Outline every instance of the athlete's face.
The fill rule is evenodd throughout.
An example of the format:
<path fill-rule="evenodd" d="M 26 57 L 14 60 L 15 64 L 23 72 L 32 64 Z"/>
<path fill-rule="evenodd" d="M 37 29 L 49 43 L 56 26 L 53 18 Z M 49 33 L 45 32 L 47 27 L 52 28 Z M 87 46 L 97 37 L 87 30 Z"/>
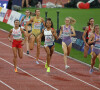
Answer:
<path fill-rule="evenodd" d="M 19 27 L 19 21 L 15 21 L 14 25 L 15 23 L 15 27 Z"/>
<path fill-rule="evenodd" d="M 94 30 L 96 32 L 94 33 L 99 33 L 100 29 L 99 25 L 98 27 L 97 25 Z"/>
<path fill-rule="evenodd" d="M 39 16 L 40 14 L 40 10 L 36 10 L 35 14 L 37 15 L 35 16 Z"/>
<path fill-rule="evenodd" d="M 67 19 L 66 17 L 65 24 L 69 24 L 70 23 L 70 19 L 68 17 Z"/>
<path fill-rule="evenodd" d="M 91 19 L 90 21 L 90 25 L 94 25 L 94 19 Z"/>
<path fill-rule="evenodd" d="M 31 14 L 29 13 L 31 12 L 27 11 L 25 12 L 26 16 L 29 16 Z"/>
<path fill-rule="evenodd" d="M 47 28 L 50 28 L 51 26 L 51 21 L 47 20 L 46 25 Z"/>

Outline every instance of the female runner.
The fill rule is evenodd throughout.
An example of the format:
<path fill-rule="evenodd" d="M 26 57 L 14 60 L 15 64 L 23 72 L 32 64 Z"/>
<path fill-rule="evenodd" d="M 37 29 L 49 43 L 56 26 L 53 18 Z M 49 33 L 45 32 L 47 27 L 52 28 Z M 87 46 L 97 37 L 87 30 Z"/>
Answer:
<path fill-rule="evenodd" d="M 90 18 L 88 24 L 88 26 L 86 27 L 84 32 L 82 36 L 83 40 L 85 44 L 84 51 L 84 57 L 86 58 L 88 54 L 89 47 L 90 45 L 91 47 L 91 51 L 92 53 L 93 44 L 91 44 L 89 45 L 88 42 L 90 36 L 94 31 L 94 19 L 92 18 Z M 86 38 L 85 39 L 85 37 L 86 37 Z"/>
<path fill-rule="evenodd" d="M 66 69 L 70 67 L 67 65 L 67 60 L 66 56 L 69 56 L 72 46 L 71 38 L 72 36 L 76 36 L 76 34 L 74 30 L 74 27 L 72 26 L 70 26 L 76 22 L 76 20 L 71 17 L 66 17 L 65 21 L 65 25 L 62 25 L 61 28 L 60 33 L 58 38 L 60 38 L 60 37 L 62 33 L 62 47 L 64 54 L 65 70 Z"/>
<path fill-rule="evenodd" d="M 19 26 L 19 20 L 15 20 L 14 23 L 15 27 L 14 28 L 10 30 L 8 37 L 8 39 L 11 43 L 12 41 L 12 48 L 14 56 L 13 59 L 14 67 L 14 71 L 17 72 L 17 51 L 20 59 L 21 58 L 22 60 L 23 55 L 23 51 L 22 46 L 25 42 L 26 38 L 22 41 L 22 34 L 23 32 L 24 36 L 26 36 L 25 31 L 24 33 L 23 28 L 22 30 Z M 10 37 L 11 37 L 12 34 L 13 38 L 13 42 Z"/>
<path fill-rule="evenodd" d="M 30 42 L 31 40 L 30 45 L 30 49 L 33 49 L 35 40 L 36 40 L 37 44 L 37 48 L 36 59 L 36 64 L 39 64 L 38 60 L 39 58 L 40 52 L 41 38 L 40 39 L 41 28 L 42 24 L 41 24 L 42 22 L 45 27 L 45 22 L 43 18 L 40 17 L 40 11 L 41 10 L 37 9 L 35 11 L 36 16 L 30 19 L 30 20 L 26 25 L 26 31 L 28 29 L 27 26 L 32 23 L 32 33 L 31 38 Z"/>
<path fill-rule="evenodd" d="M 25 27 L 26 23 L 30 20 L 31 16 L 30 18 L 30 12 L 31 11 L 27 10 L 26 9 L 25 16 L 24 15 L 21 21 L 21 27 L 26 33 Z M 28 29 L 27 33 L 28 31 L 26 41 L 27 54 L 29 54 L 29 50 L 30 42 L 29 44 L 30 40 L 31 37 L 30 36 L 32 32 L 31 24 L 28 25 Z"/>
<path fill-rule="evenodd" d="M 54 51 L 54 38 L 57 39 L 57 36 L 56 31 L 53 27 L 53 24 L 50 18 L 48 18 L 46 22 L 46 28 L 42 31 L 41 36 L 41 38 L 44 34 L 45 38 L 45 43 L 44 44 L 45 50 L 47 54 L 47 60 L 45 66 L 46 69 L 47 67 L 47 72 L 50 72 L 50 65 L 49 67 L 51 59 L 51 58 Z"/>
<path fill-rule="evenodd" d="M 93 52 L 92 57 L 93 55 L 92 59 L 91 64 L 90 75 L 93 71 L 93 67 L 95 63 L 96 58 L 98 55 L 99 61 L 99 71 L 100 69 L 100 29 L 99 25 L 95 25 L 94 28 L 94 32 L 90 37 L 88 42 L 89 44 L 94 43 Z"/>

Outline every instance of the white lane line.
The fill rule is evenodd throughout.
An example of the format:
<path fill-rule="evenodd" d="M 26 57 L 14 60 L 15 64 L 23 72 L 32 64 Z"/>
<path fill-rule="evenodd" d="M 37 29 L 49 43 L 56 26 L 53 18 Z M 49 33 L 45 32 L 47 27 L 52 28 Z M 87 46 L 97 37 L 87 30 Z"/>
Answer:
<path fill-rule="evenodd" d="M 12 90 L 16 90 L 7 84 L 0 80 L 0 83 L 4 84 L 5 86 Z"/>
<path fill-rule="evenodd" d="M 41 82 L 55 90 L 60 90 L 47 83 L 36 77 L 22 69 L 18 67 L 17 66 L 18 69 L 32 77 Z M 12 66 L 15 66 L 13 64 L 4 59 L 0 57 L 1 60 L 4 61 Z"/>
<path fill-rule="evenodd" d="M 77 59 L 73 58 L 69 56 L 66 56 L 69 58 L 73 60 L 83 64 L 90 67 L 91 65 L 81 61 Z M 6 33 L 10 33 L 9 32 L 5 30 L 0 28 L 0 30 Z M 59 52 L 55 51 L 53 51 L 56 52 L 58 54 L 63 55 L 65 55 Z M 97 70 L 99 70 L 99 68 L 95 67 L 93 67 Z M 43 47 L 42 44 L 41 47 Z"/>
<path fill-rule="evenodd" d="M 86 84 L 98 90 L 100 90 L 100 88 L 97 87 L 87 82 L 76 77 L 62 70 L 55 67 L 51 65 L 50 64 L 51 67 L 67 75 L 79 81 L 84 83 L 85 84 Z M 12 48 L 12 47 L 0 41 L 0 43 L 8 47 Z M 25 55 L 30 57 L 36 59 L 36 58 L 30 55 L 28 55 L 25 53 L 24 52 Z M 44 63 L 46 63 L 41 60 L 39 60 L 40 62 Z"/>

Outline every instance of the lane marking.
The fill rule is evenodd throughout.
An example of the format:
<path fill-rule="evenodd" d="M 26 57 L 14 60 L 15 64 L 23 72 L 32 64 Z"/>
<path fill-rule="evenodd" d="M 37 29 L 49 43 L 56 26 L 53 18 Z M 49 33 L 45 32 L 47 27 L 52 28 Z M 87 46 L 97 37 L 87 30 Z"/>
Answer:
<path fill-rule="evenodd" d="M 47 83 L 40 79 L 36 77 L 24 70 L 19 67 L 17 67 L 18 69 L 32 77 L 41 82 L 55 90 L 60 90 Z M 15 66 L 13 64 L 4 59 L 0 57 L 1 60 L 11 65 L 11 66 Z"/>
<path fill-rule="evenodd" d="M 50 64 L 51 67 L 67 75 L 81 82 L 83 82 L 83 83 L 88 85 L 98 90 L 100 90 L 100 88 L 97 87 L 87 82 L 76 77 L 62 70 L 55 67 L 51 65 Z M 12 47 L 0 41 L 0 43 L 10 48 L 12 48 Z M 30 55 L 28 55 L 25 53 L 24 52 L 25 55 L 30 57 L 36 59 L 36 58 Z M 45 62 L 39 59 L 39 61 L 45 64 Z"/>
<path fill-rule="evenodd" d="M 2 81 L 0 80 L 1 83 L 7 87 L 12 90 L 16 90 L 10 86 Z"/>

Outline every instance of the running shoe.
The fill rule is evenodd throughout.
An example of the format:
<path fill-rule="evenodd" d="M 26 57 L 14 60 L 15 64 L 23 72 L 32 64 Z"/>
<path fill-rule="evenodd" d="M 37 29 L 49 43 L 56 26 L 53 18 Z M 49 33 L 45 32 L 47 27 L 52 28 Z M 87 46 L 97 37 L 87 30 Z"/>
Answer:
<path fill-rule="evenodd" d="M 27 51 L 27 54 L 29 54 L 29 51 Z"/>
<path fill-rule="evenodd" d="M 50 67 L 47 67 L 47 72 L 50 72 Z"/>
<path fill-rule="evenodd" d="M 91 70 L 90 68 L 89 73 L 92 74 L 94 70 L 92 68 Z"/>
<path fill-rule="evenodd" d="M 48 68 L 47 62 L 45 65 L 45 68 Z"/>
<path fill-rule="evenodd" d="M 65 64 L 65 69 L 67 69 L 71 66 L 66 65 Z"/>
<path fill-rule="evenodd" d="M 39 64 L 38 60 L 37 62 L 36 60 L 36 64 Z"/>
<path fill-rule="evenodd" d="M 16 72 L 18 72 L 16 67 L 14 70 Z"/>

